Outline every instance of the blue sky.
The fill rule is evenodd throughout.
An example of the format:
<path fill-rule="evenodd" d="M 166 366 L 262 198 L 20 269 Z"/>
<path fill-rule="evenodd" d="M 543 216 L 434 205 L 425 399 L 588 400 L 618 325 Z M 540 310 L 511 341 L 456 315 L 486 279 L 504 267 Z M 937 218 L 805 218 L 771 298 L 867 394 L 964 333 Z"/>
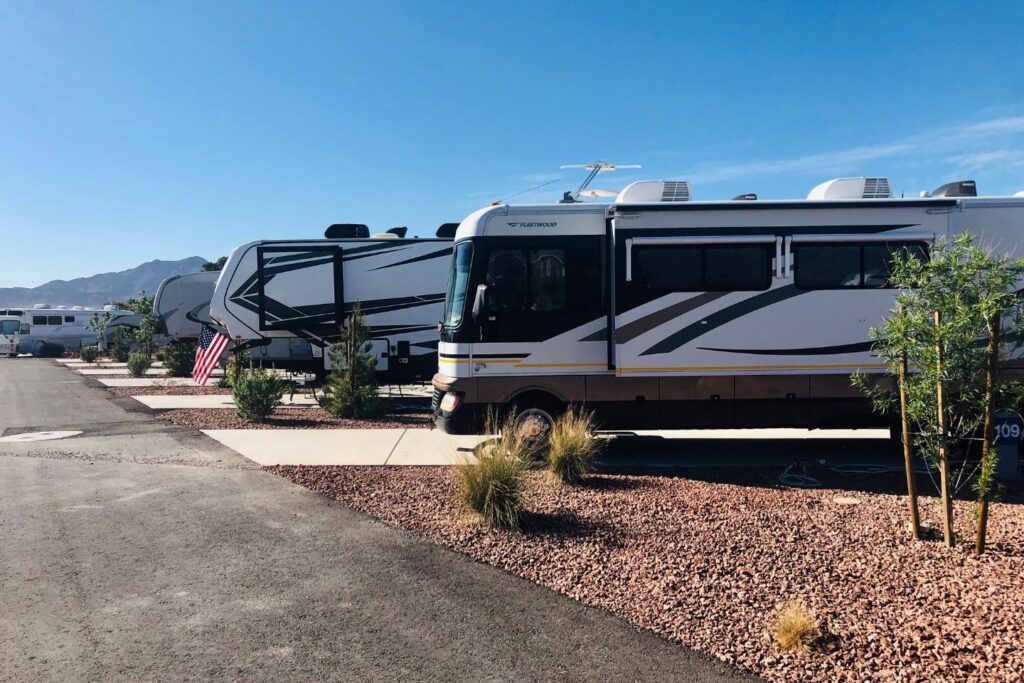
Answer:
<path fill-rule="evenodd" d="M 957 178 L 976 178 L 983 194 L 1024 191 L 1024 3 L 811 3 L 542 2 L 488 3 L 0 2 L 0 239 L 0 286 L 24 285 L 131 267 L 145 260 L 222 255 L 238 244 L 260 238 L 318 237 L 331 222 L 363 222 L 378 230 L 401 224 L 422 235 L 481 206 L 550 180 L 556 182 L 512 201 L 551 201 L 580 181 L 580 171 L 559 171 L 559 165 L 600 160 L 643 164 L 643 170 L 605 175 L 596 186 L 615 190 L 638 178 L 689 179 L 696 199 L 727 198 L 745 191 L 769 198 L 801 197 L 820 180 L 841 175 L 889 175 L 896 191 L 911 195 Z"/>

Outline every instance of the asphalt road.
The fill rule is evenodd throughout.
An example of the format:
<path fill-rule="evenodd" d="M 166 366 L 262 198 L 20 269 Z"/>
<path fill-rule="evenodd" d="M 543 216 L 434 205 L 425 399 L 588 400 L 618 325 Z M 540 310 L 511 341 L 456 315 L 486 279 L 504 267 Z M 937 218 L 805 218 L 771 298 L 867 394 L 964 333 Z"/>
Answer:
<path fill-rule="evenodd" d="M 392 528 L 260 470 L 204 436 L 130 410 L 131 399 L 116 399 L 71 371 L 44 360 L 0 360 L 0 436 L 53 429 L 82 430 L 84 434 L 63 440 L 0 445 L 0 681 L 157 680 L 466 680 L 735 681 L 751 679 L 709 659 L 632 628 L 616 618 Z"/>

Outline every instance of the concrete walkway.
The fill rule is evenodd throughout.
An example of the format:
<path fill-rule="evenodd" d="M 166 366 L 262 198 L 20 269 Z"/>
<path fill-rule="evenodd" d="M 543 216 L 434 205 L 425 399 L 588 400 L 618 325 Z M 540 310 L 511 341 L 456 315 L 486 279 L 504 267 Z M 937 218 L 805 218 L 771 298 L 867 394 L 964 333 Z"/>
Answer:
<path fill-rule="evenodd" d="M 107 367 L 101 368 L 95 367 L 91 367 L 79 369 L 71 367 L 74 371 L 86 376 L 103 375 L 117 375 L 131 376 L 127 367 Z M 162 368 L 151 368 L 146 371 L 145 375 L 155 377 L 166 376 L 167 371 Z M 223 376 L 223 370 L 219 369 L 215 369 L 210 375 L 216 377 Z"/>
<path fill-rule="evenodd" d="M 396 465 L 437 466 L 458 464 L 472 459 L 474 446 L 489 437 L 481 436 L 454 436 L 430 429 L 303 429 L 297 430 L 275 429 L 233 429 L 229 430 L 201 430 L 208 436 L 262 466 L 281 465 L 305 465 L 370 466 Z"/>
<path fill-rule="evenodd" d="M 206 394 L 204 395 L 150 395 L 132 396 L 133 399 L 154 410 L 234 408 L 234 401 L 231 394 Z M 285 394 L 282 398 L 279 405 L 286 407 L 310 407 L 318 405 L 317 400 L 308 395 L 296 394 L 292 396 Z"/>
<path fill-rule="evenodd" d="M 95 380 L 107 387 L 149 387 L 172 386 L 199 386 L 195 381 L 187 377 L 143 377 L 139 378 L 129 377 L 99 377 Z M 215 386 L 217 382 L 208 382 L 207 386 Z"/>

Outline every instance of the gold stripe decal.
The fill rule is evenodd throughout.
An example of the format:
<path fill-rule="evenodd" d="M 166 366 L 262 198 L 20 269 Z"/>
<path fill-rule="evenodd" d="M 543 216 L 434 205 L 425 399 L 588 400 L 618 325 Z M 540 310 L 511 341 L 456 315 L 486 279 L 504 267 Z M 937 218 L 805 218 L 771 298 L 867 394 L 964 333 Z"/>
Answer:
<path fill-rule="evenodd" d="M 886 363 L 846 363 L 844 364 L 780 365 L 706 366 L 658 367 L 619 368 L 619 373 L 640 372 L 700 371 L 724 371 L 747 370 L 797 370 L 830 369 L 886 368 Z"/>

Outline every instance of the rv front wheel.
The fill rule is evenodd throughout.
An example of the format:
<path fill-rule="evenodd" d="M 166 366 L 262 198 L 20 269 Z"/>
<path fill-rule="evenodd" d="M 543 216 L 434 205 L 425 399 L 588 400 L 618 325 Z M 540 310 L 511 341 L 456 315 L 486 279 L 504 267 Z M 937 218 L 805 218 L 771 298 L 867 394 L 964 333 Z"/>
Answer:
<path fill-rule="evenodd" d="M 515 430 L 528 441 L 532 444 L 532 450 L 539 454 L 546 449 L 555 420 L 562 411 L 562 404 L 555 399 L 545 396 L 524 397 L 516 403 L 515 414 L 512 423 Z"/>

